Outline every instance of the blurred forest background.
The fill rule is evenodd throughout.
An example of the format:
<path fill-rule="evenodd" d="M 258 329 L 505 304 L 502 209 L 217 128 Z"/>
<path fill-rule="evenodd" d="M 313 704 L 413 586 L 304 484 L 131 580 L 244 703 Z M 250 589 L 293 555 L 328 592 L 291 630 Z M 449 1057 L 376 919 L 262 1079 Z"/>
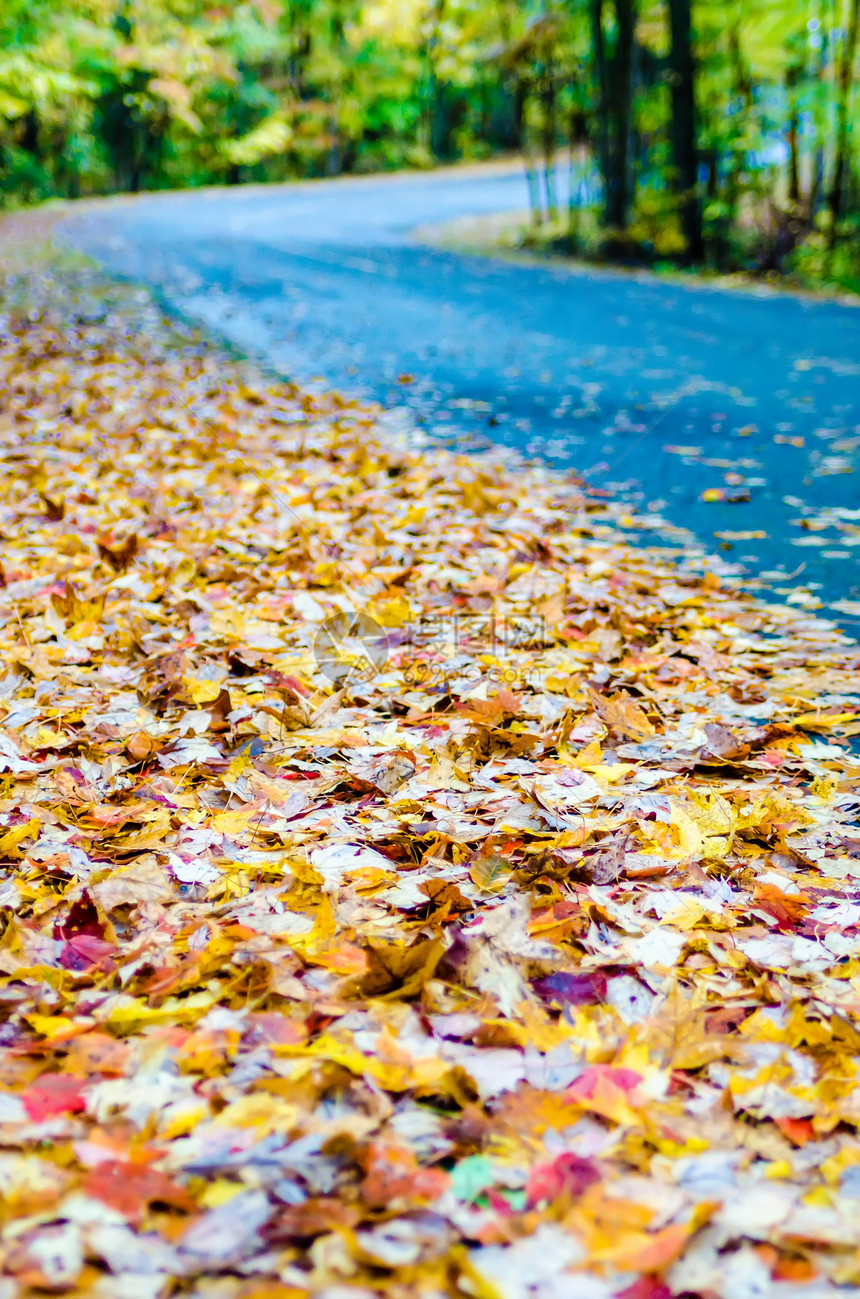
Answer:
<path fill-rule="evenodd" d="M 523 152 L 527 160 L 532 201 L 532 240 L 577 253 L 643 262 L 671 261 L 794 275 L 860 289 L 860 169 L 857 156 L 855 86 L 860 0 L 383 0 L 3 0 L 0 16 L 0 194 L 6 206 L 112 192 L 335 175 Z M 556 156 L 569 157 L 569 183 L 559 186 Z"/>

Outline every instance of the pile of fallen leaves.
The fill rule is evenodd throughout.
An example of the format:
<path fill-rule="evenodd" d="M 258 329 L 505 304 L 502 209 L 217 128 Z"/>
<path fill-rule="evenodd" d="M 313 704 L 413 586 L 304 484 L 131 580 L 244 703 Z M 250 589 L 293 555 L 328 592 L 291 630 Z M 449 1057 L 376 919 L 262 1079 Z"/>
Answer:
<path fill-rule="evenodd" d="M 631 544 L 637 522 L 559 475 L 386 438 L 372 410 L 261 381 L 203 350 L 138 349 L 113 322 L 69 310 L 5 319 L 0 364 L 2 675 L 0 679 L 0 1297 L 93 1293 L 106 1299 L 421 1296 L 596 1299 L 827 1294 L 860 1285 L 860 832 L 856 831 L 858 650 L 823 621 L 754 602 L 720 579 Z"/>

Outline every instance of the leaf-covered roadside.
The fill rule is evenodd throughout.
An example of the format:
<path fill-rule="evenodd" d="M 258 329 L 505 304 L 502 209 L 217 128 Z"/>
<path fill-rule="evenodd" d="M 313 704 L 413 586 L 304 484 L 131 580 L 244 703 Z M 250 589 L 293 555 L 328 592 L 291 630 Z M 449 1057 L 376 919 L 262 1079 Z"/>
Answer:
<path fill-rule="evenodd" d="M 856 812 L 857 650 L 821 621 L 761 605 L 632 544 L 621 507 L 579 500 L 576 484 L 538 470 L 392 442 L 369 410 L 253 380 L 240 366 L 193 351 L 136 350 L 115 320 L 89 321 L 69 307 L 6 319 L 1 352 L 2 562 L 0 1175 L 1 1299 L 51 1292 L 134 1299 L 168 1296 L 471 1296 L 660 1299 L 673 1295 L 826 1294 L 859 1285 L 860 843 Z M 338 678 L 321 624 L 360 607 L 384 629 L 384 663 Z"/>

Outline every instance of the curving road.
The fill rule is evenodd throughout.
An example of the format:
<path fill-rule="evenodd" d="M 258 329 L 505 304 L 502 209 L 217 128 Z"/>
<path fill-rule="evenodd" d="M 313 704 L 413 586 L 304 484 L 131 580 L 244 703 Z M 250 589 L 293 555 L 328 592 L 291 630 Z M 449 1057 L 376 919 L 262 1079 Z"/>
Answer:
<path fill-rule="evenodd" d="M 91 205 L 64 222 L 63 237 L 122 275 L 152 285 L 169 306 L 292 378 L 324 381 L 403 409 L 437 435 L 479 446 L 488 438 L 582 473 L 657 509 L 785 596 L 802 603 L 804 586 L 854 635 L 860 628 L 860 308 L 779 294 L 681 285 L 646 276 L 475 258 L 418 244 L 416 225 L 525 208 L 527 197 L 521 169 L 509 164 L 468 170 L 146 196 Z M 703 501 L 704 491 L 736 499 Z"/>

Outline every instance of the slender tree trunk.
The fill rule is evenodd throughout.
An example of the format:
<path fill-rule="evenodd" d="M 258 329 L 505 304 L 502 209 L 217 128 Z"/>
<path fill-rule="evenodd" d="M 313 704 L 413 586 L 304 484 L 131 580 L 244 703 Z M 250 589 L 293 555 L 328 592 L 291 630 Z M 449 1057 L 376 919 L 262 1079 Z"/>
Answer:
<path fill-rule="evenodd" d="M 718 193 L 719 178 L 718 163 L 718 155 L 715 148 L 711 148 L 707 152 L 705 159 L 707 168 L 707 172 L 706 193 L 709 200 L 716 200 Z"/>
<path fill-rule="evenodd" d="M 515 72 L 513 103 L 513 122 L 517 148 L 522 157 L 525 171 L 529 196 L 531 226 L 537 228 L 543 223 L 543 208 L 541 199 L 538 163 L 533 155 L 527 123 L 527 111 L 530 89 L 529 82 L 521 72 Z"/>
<path fill-rule="evenodd" d="M 517 149 L 524 150 L 526 105 L 528 93 L 528 88 L 523 78 L 517 73 L 514 86 L 512 107 L 513 127 Z"/>
<path fill-rule="evenodd" d="M 842 55 L 837 71 L 837 99 L 836 148 L 832 181 L 828 201 L 831 219 L 829 238 L 831 249 L 836 243 L 838 222 L 842 212 L 843 192 L 849 161 L 849 113 L 853 87 L 853 72 L 860 28 L 860 0 L 852 0 L 848 29 L 843 38 Z"/>
<path fill-rule="evenodd" d="M 820 118 L 820 113 L 815 113 L 814 128 L 816 141 L 810 164 L 810 175 L 808 196 L 806 200 L 810 221 L 814 221 L 820 209 L 824 190 L 824 144 L 825 130 Z M 826 75 L 828 56 L 828 42 L 825 35 L 820 38 L 817 59 L 813 65 L 812 73 L 815 80 L 823 86 L 826 80 Z"/>
<path fill-rule="evenodd" d="M 629 147 L 632 110 L 632 80 L 633 42 L 635 27 L 635 0 L 616 0 L 617 40 L 612 70 L 611 87 L 612 123 L 610 129 L 611 152 L 610 183 L 607 206 L 607 224 L 620 230 L 626 229 L 630 203 Z"/>
<path fill-rule="evenodd" d="M 23 128 L 21 136 L 21 147 L 36 157 L 39 155 L 39 120 L 35 111 L 31 110 L 23 117 Z"/>
<path fill-rule="evenodd" d="M 441 28 L 444 17 L 445 0 L 434 0 L 429 9 L 426 20 L 429 26 L 425 52 L 427 72 L 427 113 L 426 136 L 428 150 L 433 157 L 437 157 L 440 140 L 440 127 L 444 128 L 440 120 L 441 114 L 444 110 L 437 72 L 438 50 L 441 38 Z"/>
<path fill-rule="evenodd" d="M 792 109 L 788 123 L 789 171 L 788 197 L 789 202 L 796 205 L 800 200 L 799 165 L 798 131 L 799 125 L 797 112 Z"/>
<path fill-rule="evenodd" d="M 632 77 L 633 47 L 636 19 L 636 0 L 615 0 L 616 37 L 611 59 L 607 52 L 603 29 L 604 0 L 591 0 L 592 37 L 600 100 L 599 113 L 599 161 L 605 188 L 604 223 L 609 228 L 622 233 L 627 227 L 631 195 L 630 172 L 630 129 L 632 114 Z"/>
<path fill-rule="evenodd" d="M 671 71 L 672 127 L 671 131 L 675 186 L 680 202 L 681 229 L 685 240 L 688 261 L 700 262 L 704 256 L 701 210 L 698 193 L 698 156 L 696 139 L 695 64 L 692 46 L 692 31 L 691 0 L 669 0 L 671 38 L 670 67 Z"/>
<path fill-rule="evenodd" d="M 786 98 L 788 107 L 787 138 L 789 152 L 788 165 L 788 199 L 791 204 L 796 205 L 800 203 L 799 124 L 799 115 L 797 99 L 797 86 L 803 74 L 803 67 L 793 66 L 787 69 L 785 79 Z"/>

